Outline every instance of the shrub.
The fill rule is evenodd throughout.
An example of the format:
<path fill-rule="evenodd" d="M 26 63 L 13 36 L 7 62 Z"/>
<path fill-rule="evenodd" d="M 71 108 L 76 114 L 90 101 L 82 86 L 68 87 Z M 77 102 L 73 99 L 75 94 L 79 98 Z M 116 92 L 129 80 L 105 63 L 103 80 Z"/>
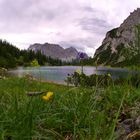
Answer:
<path fill-rule="evenodd" d="M 90 87 L 95 86 L 104 87 L 110 85 L 112 82 L 113 81 L 110 74 L 100 75 L 93 74 L 93 75 L 88 76 L 83 73 L 84 74 L 80 74 L 76 72 L 73 72 L 75 73 L 70 76 L 68 76 L 66 81 L 75 86 Z"/>

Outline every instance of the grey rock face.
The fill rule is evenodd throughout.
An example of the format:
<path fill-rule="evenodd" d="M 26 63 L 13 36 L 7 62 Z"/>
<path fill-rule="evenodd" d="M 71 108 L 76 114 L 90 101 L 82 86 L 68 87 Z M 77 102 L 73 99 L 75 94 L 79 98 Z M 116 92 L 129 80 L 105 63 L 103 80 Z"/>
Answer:
<path fill-rule="evenodd" d="M 29 46 L 29 50 L 31 50 L 35 52 L 40 51 L 42 51 L 40 52 L 48 57 L 50 57 L 56 59 L 61 59 L 63 61 L 71 61 L 75 59 L 77 59 L 78 52 L 75 48 L 71 47 L 66 49 L 62 48 L 60 45 L 54 44 L 44 43 L 46 44 L 39 44 L 37 43 Z"/>
<path fill-rule="evenodd" d="M 101 46 L 96 50 L 94 58 L 97 63 L 97 64 L 108 65 L 115 65 L 124 61 L 129 58 L 130 59 L 138 53 L 138 50 L 140 50 L 140 46 L 138 44 L 138 27 L 140 24 L 140 8 L 139 8 L 132 13 L 130 15 L 120 26 L 120 27 L 114 29 L 108 32 L 107 33 L 105 38 L 103 41 Z"/>

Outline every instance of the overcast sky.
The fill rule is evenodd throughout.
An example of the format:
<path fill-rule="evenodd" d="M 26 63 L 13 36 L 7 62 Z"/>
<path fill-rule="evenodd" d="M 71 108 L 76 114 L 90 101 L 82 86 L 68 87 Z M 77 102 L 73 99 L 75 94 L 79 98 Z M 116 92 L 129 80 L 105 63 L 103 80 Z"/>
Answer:
<path fill-rule="evenodd" d="M 44 42 L 53 43 L 57 43 L 61 45 L 66 48 L 67 47 L 72 46 L 76 48 L 80 51 L 84 51 L 90 55 L 93 56 L 96 48 L 100 46 L 105 35 L 107 31 L 120 25 L 129 14 L 137 8 L 140 7 L 140 0 L 0 0 L 0 38 L 5 39 L 18 47 L 22 49 L 24 48 L 28 48 L 30 44 L 37 43 L 46 43 Z"/>

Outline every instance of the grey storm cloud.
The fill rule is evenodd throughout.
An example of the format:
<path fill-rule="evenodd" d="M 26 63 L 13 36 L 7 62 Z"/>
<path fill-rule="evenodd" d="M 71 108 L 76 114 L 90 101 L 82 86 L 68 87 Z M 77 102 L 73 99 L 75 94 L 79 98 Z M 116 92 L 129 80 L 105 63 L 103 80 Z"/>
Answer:
<path fill-rule="evenodd" d="M 136 0 L 129 0 L 129 2 L 126 0 L 123 1 L 119 0 L 70 0 L 72 1 L 64 0 L 54 0 L 56 1 L 50 0 L 0 0 L 0 37 L 9 41 L 15 45 L 20 48 L 27 48 L 30 44 L 38 42 L 39 43 L 49 42 L 52 43 L 57 43 L 63 46 L 63 47 L 67 47 L 72 46 L 76 48 L 80 51 L 81 50 L 86 51 L 89 55 L 93 56 L 95 50 L 101 43 L 103 38 L 104 38 L 107 31 L 120 25 L 123 21 L 129 14 L 131 12 L 139 6 L 140 6 L 140 2 Z M 119 8 L 124 4 L 123 8 Z"/>
<path fill-rule="evenodd" d="M 85 18 L 81 19 L 81 20 L 79 24 L 80 26 L 81 24 L 82 29 L 85 30 L 86 30 L 93 33 L 99 34 L 103 34 L 109 29 L 112 27 L 108 22 L 107 24 L 107 21 L 103 19 L 93 18 Z"/>

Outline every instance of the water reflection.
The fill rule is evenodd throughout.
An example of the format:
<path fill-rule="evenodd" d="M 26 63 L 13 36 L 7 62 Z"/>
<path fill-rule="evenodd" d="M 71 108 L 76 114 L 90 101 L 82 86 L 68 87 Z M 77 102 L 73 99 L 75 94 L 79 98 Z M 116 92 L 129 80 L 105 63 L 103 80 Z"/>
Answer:
<path fill-rule="evenodd" d="M 82 69 L 81 68 L 80 66 L 57 66 L 53 67 L 49 66 L 45 66 L 43 67 L 18 67 L 18 68 L 14 70 L 10 70 L 9 73 L 16 76 L 21 77 L 27 74 L 30 74 L 37 78 L 41 78 L 43 80 L 47 80 L 62 83 L 66 78 L 68 74 L 71 74 L 78 69 Z M 125 69 L 118 68 L 114 68 L 98 67 L 99 68 L 89 66 L 85 66 L 83 70 L 86 75 L 96 74 L 99 75 L 109 73 L 111 74 L 112 78 L 123 77 L 127 77 L 131 72 L 129 70 Z"/>

